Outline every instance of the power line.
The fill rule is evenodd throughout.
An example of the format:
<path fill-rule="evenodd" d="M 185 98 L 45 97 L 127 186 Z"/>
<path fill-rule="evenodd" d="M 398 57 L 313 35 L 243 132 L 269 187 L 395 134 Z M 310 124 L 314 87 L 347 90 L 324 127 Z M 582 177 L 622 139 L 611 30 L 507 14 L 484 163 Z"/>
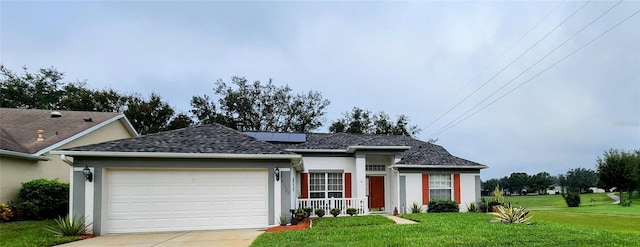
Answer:
<path fill-rule="evenodd" d="M 474 115 L 501 99 L 508 95 L 522 86 L 527 83 L 536 78 L 540 75 L 556 65 L 560 63 L 566 59 L 579 51 L 593 42 L 606 34 L 639 13 L 640 13 L 640 10 L 637 10 L 636 12 L 619 22 L 607 30 L 591 40 L 580 47 L 576 49 L 564 57 L 541 71 L 529 79 L 518 85 L 514 88 L 497 98 L 481 108 L 464 118 L 454 124 L 451 125 L 446 128 L 438 133 L 436 134 L 440 134 L 453 127 L 464 121 Z"/>
<path fill-rule="evenodd" d="M 523 35 L 508 48 L 500 55 L 494 59 L 491 63 L 478 73 L 457 92 L 456 97 L 461 90 L 467 86 L 496 63 L 499 60 L 505 55 L 521 41 L 530 33 L 534 30 L 545 20 L 561 6 L 566 0 L 563 0 L 558 4 L 550 11 L 539 21 Z M 486 81 L 481 87 L 477 89 L 447 111 L 438 117 L 425 127 L 425 130 L 431 126 L 462 103 L 476 92 L 487 84 Z"/>
<path fill-rule="evenodd" d="M 540 39 L 531 46 L 516 58 L 504 67 L 498 72 L 476 89 L 447 111 L 440 116 L 426 127 L 427 128 L 443 117 L 447 114 L 466 101 L 470 97 L 481 89 L 491 81 L 498 76 L 525 55 L 531 50 L 535 47 L 561 26 L 570 19 L 587 5 L 592 1 L 589 0 L 561 22 L 557 25 Z"/>

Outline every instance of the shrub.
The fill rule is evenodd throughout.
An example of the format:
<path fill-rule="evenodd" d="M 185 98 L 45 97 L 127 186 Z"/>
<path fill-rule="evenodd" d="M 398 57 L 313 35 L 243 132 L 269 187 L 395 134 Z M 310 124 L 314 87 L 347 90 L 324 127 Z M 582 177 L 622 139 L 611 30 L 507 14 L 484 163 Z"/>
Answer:
<path fill-rule="evenodd" d="M 287 224 L 287 218 L 285 214 L 281 214 L 279 217 L 279 225 L 282 226 L 286 226 Z"/>
<path fill-rule="evenodd" d="M 620 206 L 625 207 L 630 207 L 632 203 L 632 201 L 627 199 L 624 199 L 620 201 Z"/>
<path fill-rule="evenodd" d="M 11 209 L 7 204 L 1 203 L 0 204 L 0 222 L 8 221 L 12 216 L 13 218 L 13 213 Z"/>
<path fill-rule="evenodd" d="M 478 210 L 478 209 L 475 202 L 472 202 L 466 205 L 467 211 L 468 212 L 477 212 Z"/>
<path fill-rule="evenodd" d="M 347 212 L 348 215 L 352 216 L 357 215 L 357 209 L 355 208 L 347 208 L 346 212 Z"/>
<path fill-rule="evenodd" d="M 480 203 L 478 205 L 478 212 L 483 212 L 485 213 L 490 211 L 486 197 L 482 197 Z"/>
<path fill-rule="evenodd" d="M 496 185 L 493 192 L 493 201 L 497 202 L 502 205 L 505 202 L 504 199 L 503 193 L 499 185 Z"/>
<path fill-rule="evenodd" d="M 573 189 L 568 189 L 566 194 L 564 193 L 562 193 L 562 195 L 568 207 L 579 207 L 580 203 L 580 194 L 579 190 Z"/>
<path fill-rule="evenodd" d="M 24 210 L 26 219 L 48 219 L 63 216 L 67 214 L 69 202 L 69 184 L 60 182 L 57 180 L 37 179 L 22 184 L 22 187 L 19 192 L 16 207 Z"/>
<path fill-rule="evenodd" d="M 459 206 L 455 201 L 449 200 L 435 200 L 429 202 L 427 213 L 428 212 L 438 213 L 443 212 L 459 212 Z"/>
<path fill-rule="evenodd" d="M 56 224 L 55 226 L 46 228 L 49 231 L 53 233 L 58 236 L 78 236 L 86 233 L 88 228 L 91 224 L 85 226 L 85 217 L 73 217 L 67 216 L 63 218 L 61 216 L 54 220 Z"/>
<path fill-rule="evenodd" d="M 422 211 L 422 205 L 418 204 L 420 203 L 415 202 L 414 201 L 411 205 L 410 209 L 411 213 L 421 213 Z"/>
<path fill-rule="evenodd" d="M 336 217 L 341 213 L 341 209 L 337 208 L 334 208 L 330 210 L 331 216 L 332 214 L 335 218 Z"/>
<path fill-rule="evenodd" d="M 530 220 L 533 216 L 529 216 L 530 211 L 529 211 L 524 208 L 516 208 L 512 207 L 511 203 L 509 201 L 506 206 L 501 205 L 497 207 L 498 217 L 492 220 L 492 222 L 510 223 L 521 224 L 527 224 L 527 225 L 531 224 Z"/>
<path fill-rule="evenodd" d="M 315 210 L 315 214 L 319 217 L 323 217 L 325 214 L 325 210 L 321 208 L 319 208 Z"/>
<path fill-rule="evenodd" d="M 313 209 L 309 207 L 305 207 L 304 209 L 303 207 L 304 214 L 305 212 L 305 217 L 309 217 L 310 216 L 312 211 L 313 211 Z"/>

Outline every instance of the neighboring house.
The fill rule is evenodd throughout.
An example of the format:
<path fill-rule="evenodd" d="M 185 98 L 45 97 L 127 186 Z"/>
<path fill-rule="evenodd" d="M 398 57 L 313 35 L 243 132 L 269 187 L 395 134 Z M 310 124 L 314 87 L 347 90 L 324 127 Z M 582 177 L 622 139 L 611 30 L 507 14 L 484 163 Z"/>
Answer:
<path fill-rule="evenodd" d="M 561 194 L 563 191 L 563 187 L 558 185 L 555 185 L 550 188 L 546 190 L 547 194 Z M 595 187 L 589 187 L 588 191 L 592 191 L 594 193 L 604 193 L 608 191 L 606 190 L 601 188 Z M 554 189 L 551 189 L 552 188 Z"/>
<path fill-rule="evenodd" d="M 341 208 L 344 214 L 347 207 L 356 207 L 361 215 L 376 212 L 390 214 L 396 208 L 402 213 L 413 201 L 425 206 L 430 200 L 449 199 L 459 202 L 463 211 L 466 203 L 480 201 L 480 170 L 486 166 L 453 156 L 440 146 L 402 136 L 345 134 L 305 134 L 250 132 L 244 133 L 216 124 L 182 129 L 57 151 L 59 155 L 74 156 L 70 214 L 86 216 L 94 234 L 244 228 L 261 228 L 276 224 L 280 215 L 290 216 L 290 209 L 301 207 Z"/>
<path fill-rule="evenodd" d="M 69 182 L 70 170 L 69 165 L 64 163 L 58 155 L 52 155 L 49 151 L 137 136 L 136 132 L 122 113 L 86 112 L 78 111 L 57 111 L 29 109 L 0 108 L 0 202 L 5 202 L 15 200 L 22 183 L 38 178 L 57 179 L 63 182 Z"/>

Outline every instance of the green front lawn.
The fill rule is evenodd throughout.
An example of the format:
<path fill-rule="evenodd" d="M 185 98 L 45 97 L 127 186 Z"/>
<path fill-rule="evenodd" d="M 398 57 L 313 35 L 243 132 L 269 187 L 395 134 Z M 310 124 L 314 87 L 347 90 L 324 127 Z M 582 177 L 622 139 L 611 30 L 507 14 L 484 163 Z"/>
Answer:
<path fill-rule="evenodd" d="M 364 226 L 389 225 L 392 225 L 396 223 L 394 221 L 386 217 L 379 215 L 371 215 L 373 216 L 361 217 L 363 216 L 349 217 L 328 217 L 320 218 L 313 220 L 313 227 L 316 228 L 345 227 Z"/>
<path fill-rule="evenodd" d="M 6 247 L 19 246 L 52 246 L 64 243 L 72 242 L 80 239 L 80 237 L 58 237 L 44 228 L 55 225 L 54 220 L 44 220 L 42 221 L 23 221 L 4 223 L 0 223 L 0 246 Z"/>
<path fill-rule="evenodd" d="M 404 217 L 420 222 L 419 224 L 405 225 L 386 225 L 388 224 L 345 227 L 315 227 L 311 229 L 299 231 L 275 232 L 262 234 L 253 242 L 252 246 L 640 246 L 640 234 L 597 229 L 576 225 L 534 220 L 535 225 L 522 225 L 491 223 L 488 221 L 494 216 L 487 214 L 461 213 L 424 213 L 404 215 Z M 358 221 L 369 221 L 371 216 L 358 216 Z M 352 220 L 351 217 L 340 217 L 332 220 Z"/>
<path fill-rule="evenodd" d="M 535 216 L 532 218 L 536 221 L 545 221 L 563 223 L 583 226 L 595 229 L 601 229 L 635 233 L 640 234 L 640 215 L 612 215 L 593 213 L 574 212 L 554 211 L 535 211 L 531 213 Z M 622 207 L 615 205 L 617 207 L 632 210 L 636 210 L 635 214 L 640 214 L 640 207 L 631 208 L 629 207 Z"/>

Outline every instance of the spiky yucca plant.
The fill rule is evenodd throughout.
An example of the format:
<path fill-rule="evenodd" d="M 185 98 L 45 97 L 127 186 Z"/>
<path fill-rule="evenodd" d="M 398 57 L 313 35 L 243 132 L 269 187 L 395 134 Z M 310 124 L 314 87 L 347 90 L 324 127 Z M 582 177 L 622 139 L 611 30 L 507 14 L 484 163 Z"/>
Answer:
<path fill-rule="evenodd" d="M 512 207 L 511 203 L 509 202 L 504 206 L 501 205 L 496 207 L 498 212 L 497 211 L 498 217 L 492 220 L 492 222 L 524 224 L 528 225 L 533 223 L 529 221 L 533 216 L 529 215 L 530 211 L 525 208 L 517 207 Z"/>
<path fill-rule="evenodd" d="M 63 218 L 61 216 L 54 220 L 56 225 L 52 227 L 47 227 L 49 228 L 45 229 L 59 236 L 78 236 L 86 233 L 88 228 L 91 224 L 85 225 L 85 217 L 77 217 L 67 216 Z"/>
<path fill-rule="evenodd" d="M 422 211 L 422 205 L 421 205 L 417 202 L 413 202 L 410 207 L 410 212 L 415 214 L 416 213 L 421 213 Z"/>

